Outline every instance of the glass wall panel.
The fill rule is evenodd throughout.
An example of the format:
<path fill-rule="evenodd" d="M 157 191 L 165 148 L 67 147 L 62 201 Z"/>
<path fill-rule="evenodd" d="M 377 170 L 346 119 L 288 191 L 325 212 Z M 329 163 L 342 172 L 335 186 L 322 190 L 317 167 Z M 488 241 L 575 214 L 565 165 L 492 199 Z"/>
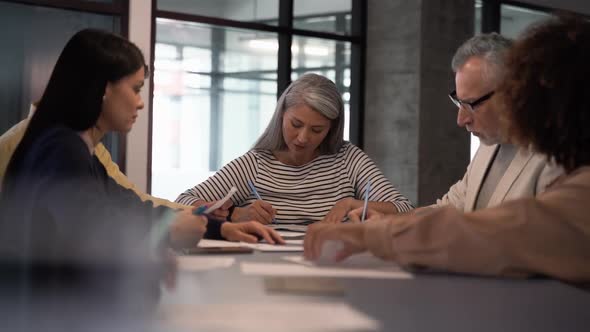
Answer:
<path fill-rule="evenodd" d="M 276 103 L 277 35 L 272 33 L 233 29 L 162 19 L 158 19 L 156 29 L 152 149 L 152 192 L 155 196 L 174 199 L 184 190 L 204 180 L 226 163 L 248 151 L 265 128 L 273 112 Z"/>
<path fill-rule="evenodd" d="M 550 16 L 550 14 L 544 12 L 508 5 L 501 5 L 501 21 L 500 26 L 501 34 L 510 38 L 515 38 L 527 28 L 530 24 L 546 18 Z"/>
<path fill-rule="evenodd" d="M 474 29 L 474 34 L 476 35 L 481 33 L 482 19 L 482 6 L 483 8 L 482 0 L 476 0 L 475 2 Z"/>
<path fill-rule="evenodd" d="M 351 45 L 349 42 L 342 42 L 309 37 L 294 36 L 291 49 L 292 55 L 292 74 L 291 79 L 295 80 L 301 75 L 307 72 L 312 72 L 323 75 L 335 82 L 342 95 L 345 105 L 345 120 L 344 139 L 349 140 L 350 98 L 350 67 Z"/>
<path fill-rule="evenodd" d="M 294 28 L 317 31 L 343 34 L 347 35 L 351 35 L 351 16 L 352 0 L 346 0 L 318 1 L 316 0 L 294 0 L 294 19 L 293 26 Z"/>
<path fill-rule="evenodd" d="M 158 0 L 158 9 L 160 10 L 185 13 L 203 16 L 207 16 L 249 22 L 256 22 L 274 25 L 278 25 L 278 20 L 279 0 Z"/>
<path fill-rule="evenodd" d="M 2 13 L 3 27 L 0 31 L 0 42 L 2 51 L 0 53 L 0 134 L 27 116 L 31 102 L 40 99 L 55 63 L 66 42 L 73 34 L 82 29 L 91 27 L 111 31 L 118 32 L 120 28 L 120 19 L 112 16 L 86 13 L 82 12 L 12 3 L 0 2 L 0 12 Z M 114 148 L 115 142 L 110 138 L 110 146 Z M 115 158 L 117 151 L 112 151 Z"/>

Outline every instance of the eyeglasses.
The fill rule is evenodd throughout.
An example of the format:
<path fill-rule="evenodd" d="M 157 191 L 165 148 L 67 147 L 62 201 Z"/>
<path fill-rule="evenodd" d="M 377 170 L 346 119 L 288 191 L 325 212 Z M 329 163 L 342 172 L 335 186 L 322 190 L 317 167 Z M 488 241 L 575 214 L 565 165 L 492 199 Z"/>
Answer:
<path fill-rule="evenodd" d="M 471 112 L 475 112 L 476 107 L 492 97 L 495 91 L 492 91 L 486 94 L 472 102 L 469 102 L 458 99 L 456 92 L 456 90 L 453 90 L 449 95 L 449 97 L 454 104 L 458 107 L 460 108 L 462 106 L 467 110 Z"/>

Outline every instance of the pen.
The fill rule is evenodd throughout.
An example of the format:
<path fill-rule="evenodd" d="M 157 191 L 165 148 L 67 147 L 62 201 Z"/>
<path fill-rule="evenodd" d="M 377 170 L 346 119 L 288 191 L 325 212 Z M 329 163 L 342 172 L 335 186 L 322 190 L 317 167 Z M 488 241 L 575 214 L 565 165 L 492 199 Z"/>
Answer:
<path fill-rule="evenodd" d="M 255 187 L 253 183 L 249 180 L 248 181 L 248 185 L 250 188 L 255 197 L 259 200 L 263 200 L 262 199 Z M 273 224 L 277 222 L 273 216 L 272 221 Z"/>
<path fill-rule="evenodd" d="M 365 188 L 365 194 L 363 207 L 361 219 L 361 222 L 364 222 L 366 216 L 368 201 L 369 193 L 371 189 L 371 187 L 370 180 L 368 180 L 366 185 Z"/>
<path fill-rule="evenodd" d="M 205 210 L 206 211 L 208 207 L 205 205 L 201 205 L 203 206 L 200 206 L 194 210 L 193 211 L 193 215 L 201 215 L 205 214 Z"/>
<path fill-rule="evenodd" d="M 207 208 L 209 208 L 205 205 L 201 206 L 199 206 L 199 207 L 193 210 L 192 214 L 196 216 L 204 216 L 208 221 L 215 220 L 219 221 L 223 221 L 224 220 L 220 220 L 218 217 L 208 214 L 210 213 L 207 213 Z"/>
<path fill-rule="evenodd" d="M 255 187 L 253 183 L 249 180 L 248 181 L 248 185 L 250 188 L 255 197 L 259 200 L 263 200 L 262 199 Z"/>
<path fill-rule="evenodd" d="M 222 206 L 237 192 L 237 189 L 234 185 L 229 191 L 223 198 L 210 206 L 206 205 L 199 206 L 199 207 L 193 210 L 193 215 L 208 215 L 212 212 L 218 209 Z"/>
<path fill-rule="evenodd" d="M 237 189 L 234 185 L 223 198 L 212 205 L 206 209 L 203 213 L 206 214 L 210 213 L 216 210 L 221 207 L 237 192 Z"/>

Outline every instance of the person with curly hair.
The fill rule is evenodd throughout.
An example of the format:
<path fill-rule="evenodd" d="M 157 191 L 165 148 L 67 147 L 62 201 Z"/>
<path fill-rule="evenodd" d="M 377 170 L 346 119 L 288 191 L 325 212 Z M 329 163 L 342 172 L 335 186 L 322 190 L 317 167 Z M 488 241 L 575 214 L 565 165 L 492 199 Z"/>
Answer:
<path fill-rule="evenodd" d="M 499 112 L 502 136 L 522 147 L 529 147 L 555 160 L 567 172 L 537 196 L 505 202 L 495 207 L 465 213 L 451 206 L 423 210 L 416 213 L 384 216 L 374 213 L 366 223 L 339 225 L 314 225 L 309 229 L 304 242 L 306 258 L 314 260 L 320 258 L 325 241 L 337 241 L 342 245 L 332 259 L 341 260 L 355 253 L 367 251 L 383 259 L 395 261 L 405 267 L 424 268 L 479 275 L 515 277 L 546 276 L 576 283 L 590 283 L 590 152 L 588 148 L 590 144 L 590 101 L 587 97 L 590 93 L 590 67 L 587 62 L 590 57 L 590 23 L 580 18 L 570 16 L 550 19 L 532 27 L 516 42 L 507 54 L 505 79 L 496 91 L 495 111 Z"/>

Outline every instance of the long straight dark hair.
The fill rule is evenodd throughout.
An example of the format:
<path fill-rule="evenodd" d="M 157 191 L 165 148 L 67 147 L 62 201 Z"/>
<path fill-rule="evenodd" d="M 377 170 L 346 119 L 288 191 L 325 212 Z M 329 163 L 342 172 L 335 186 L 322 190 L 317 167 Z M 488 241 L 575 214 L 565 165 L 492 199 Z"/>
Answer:
<path fill-rule="evenodd" d="M 93 29 L 86 29 L 76 33 L 67 43 L 58 59 L 42 97 L 23 137 L 9 163 L 4 181 L 3 192 L 9 187 L 10 180 L 17 171 L 26 153 L 37 138 L 41 134 L 48 128 L 60 126 L 69 128 L 76 131 L 83 131 L 95 126 L 102 109 L 102 102 L 106 87 L 108 82 L 115 82 L 135 72 L 143 67 L 148 75 L 148 71 L 143 55 L 137 46 L 125 39 L 109 32 Z"/>

